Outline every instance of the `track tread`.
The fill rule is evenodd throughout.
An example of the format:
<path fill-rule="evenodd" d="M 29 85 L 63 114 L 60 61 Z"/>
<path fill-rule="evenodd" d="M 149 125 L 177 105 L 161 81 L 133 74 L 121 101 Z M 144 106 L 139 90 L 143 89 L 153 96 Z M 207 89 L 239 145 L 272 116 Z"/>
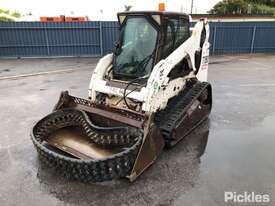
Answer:
<path fill-rule="evenodd" d="M 93 125 L 86 113 L 82 111 L 73 109 L 64 109 L 53 112 L 41 120 L 34 126 L 31 134 L 31 138 L 36 149 L 37 149 L 40 159 L 48 165 L 59 169 L 66 177 L 78 180 L 84 182 L 100 182 L 129 175 L 142 142 L 142 131 L 132 128 L 115 128 L 106 130 L 105 128 L 101 128 Z M 45 146 L 44 141 L 51 133 L 59 129 L 68 126 L 81 126 L 93 142 L 103 147 L 116 146 L 122 146 L 127 147 L 122 152 L 101 160 L 84 160 L 72 158 L 55 152 L 52 148 Z M 94 133 L 101 134 L 99 135 L 94 135 Z"/>
<path fill-rule="evenodd" d="M 156 114 L 155 121 L 159 127 L 163 136 L 165 140 L 166 145 L 170 145 L 171 141 L 175 140 L 174 139 L 172 133 L 175 126 L 177 122 L 181 119 L 188 109 L 191 104 L 206 90 L 209 85 L 209 83 L 205 82 L 197 82 L 190 88 L 185 89 L 182 93 L 175 97 L 170 101 L 165 109 L 161 111 Z"/>

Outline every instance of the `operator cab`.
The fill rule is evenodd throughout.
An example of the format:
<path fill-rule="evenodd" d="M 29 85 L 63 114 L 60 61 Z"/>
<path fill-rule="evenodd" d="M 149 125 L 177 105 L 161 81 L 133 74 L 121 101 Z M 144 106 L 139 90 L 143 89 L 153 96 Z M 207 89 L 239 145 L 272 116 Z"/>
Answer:
<path fill-rule="evenodd" d="M 149 77 L 154 65 L 160 61 L 160 60 L 165 58 L 190 37 L 189 22 L 189 16 L 185 14 L 172 12 L 153 12 L 147 11 L 145 12 L 126 12 L 118 13 L 118 17 L 120 28 L 120 35 L 118 40 L 115 45 L 114 52 L 112 73 L 113 79 L 128 81 L 139 78 L 145 78 Z"/>

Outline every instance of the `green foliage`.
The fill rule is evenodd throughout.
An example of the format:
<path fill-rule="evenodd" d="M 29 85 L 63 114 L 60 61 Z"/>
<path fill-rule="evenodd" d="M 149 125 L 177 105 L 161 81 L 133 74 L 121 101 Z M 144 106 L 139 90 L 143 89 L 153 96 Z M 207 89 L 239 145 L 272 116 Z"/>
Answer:
<path fill-rule="evenodd" d="M 14 11 L 12 12 L 8 10 L 5 9 L 1 9 L 0 7 L 0 21 L 14 21 L 13 17 L 18 18 L 22 17 L 21 13 L 17 12 L 19 11 Z M 3 15 L 1 17 L 1 14 L 5 14 Z"/>
<path fill-rule="evenodd" d="M 19 18 L 22 16 L 18 11 L 15 11 L 10 14 L 10 15 L 14 17 Z"/>
<path fill-rule="evenodd" d="M 245 13 L 247 12 L 247 8 L 246 1 L 244 0 L 224 0 L 222 1 L 217 3 L 210 11 L 211 14 L 240 14 Z"/>
<path fill-rule="evenodd" d="M 9 10 L 1 9 L 0 7 L 0 13 L 2 13 L 9 14 Z"/>
<path fill-rule="evenodd" d="M 211 14 L 275 14 L 275 0 L 224 0 L 222 1 L 217 3 L 209 12 Z"/>
<path fill-rule="evenodd" d="M 252 6 L 252 10 L 254 14 L 275 14 L 275 7 L 268 6 L 263 4 L 255 4 Z"/>
<path fill-rule="evenodd" d="M 263 5 L 272 6 L 270 7 L 275 7 L 275 0 L 247 0 L 247 2 L 255 4 Z"/>
<path fill-rule="evenodd" d="M 0 22 L 12 22 L 13 20 L 9 18 L 1 16 L 0 17 Z"/>

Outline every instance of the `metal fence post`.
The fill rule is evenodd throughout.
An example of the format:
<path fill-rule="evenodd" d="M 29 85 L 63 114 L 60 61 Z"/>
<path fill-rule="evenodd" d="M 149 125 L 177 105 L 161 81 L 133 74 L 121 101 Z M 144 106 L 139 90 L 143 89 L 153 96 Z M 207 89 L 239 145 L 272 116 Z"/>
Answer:
<path fill-rule="evenodd" d="M 102 21 L 100 21 L 100 25 L 99 29 L 100 33 L 100 56 L 103 56 L 103 31 L 102 27 L 103 29 L 102 25 Z"/>
<path fill-rule="evenodd" d="M 214 30 L 213 43 L 213 51 L 212 51 L 214 55 L 215 51 L 216 39 L 216 25 L 214 26 Z"/>
<path fill-rule="evenodd" d="M 252 39 L 251 46 L 250 53 L 253 53 L 254 47 L 255 36 L 256 30 L 256 26 L 253 27 Z"/>
<path fill-rule="evenodd" d="M 44 29 L 46 41 L 47 55 L 50 56 L 50 53 L 49 42 L 47 30 L 47 28 L 48 27 L 44 26 Z"/>
<path fill-rule="evenodd" d="M 48 27 L 44 26 L 45 36 L 46 40 L 47 54 L 49 57 L 50 55 L 50 51 L 49 40 L 48 35 L 47 28 Z"/>

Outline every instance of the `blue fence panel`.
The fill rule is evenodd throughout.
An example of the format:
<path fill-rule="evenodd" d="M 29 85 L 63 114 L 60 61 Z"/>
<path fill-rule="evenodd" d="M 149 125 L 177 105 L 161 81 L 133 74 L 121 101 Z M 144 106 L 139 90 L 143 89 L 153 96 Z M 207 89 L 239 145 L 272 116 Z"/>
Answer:
<path fill-rule="evenodd" d="M 29 53 L 35 54 L 43 56 L 43 55 L 47 55 L 46 40 L 43 29 L 41 29 L 40 25 L 34 22 L 1 22 L 0 27 L 0 56 L 25 56 Z"/>
<path fill-rule="evenodd" d="M 112 52 L 114 43 L 118 38 L 118 22 L 112 21 L 104 21 L 100 22 L 51 22 L 47 23 L 37 22 L 0 22 L 0 57 L 16 57 L 39 56 L 100 56 Z M 210 51 L 211 54 L 244 53 L 267 52 L 275 52 L 275 22 L 210 22 L 210 35 L 209 40 L 211 44 Z"/>
<path fill-rule="evenodd" d="M 93 56 L 97 56 L 101 55 L 101 46 L 100 41 L 101 35 L 100 26 L 100 22 L 49 22 L 45 23 L 39 22 L 0 22 L 0 56 L 72 56 L 81 56 L 86 55 Z"/>
<path fill-rule="evenodd" d="M 275 36 L 274 32 L 275 22 L 210 22 L 210 44 L 211 42 L 210 52 L 211 54 L 244 53 L 269 52 L 275 52 Z"/>
<path fill-rule="evenodd" d="M 102 40 L 103 46 L 102 44 L 103 50 L 103 54 L 109 53 L 113 51 L 113 48 L 114 42 L 118 40 L 119 30 L 119 26 L 118 22 L 102 22 Z"/>
<path fill-rule="evenodd" d="M 75 22 L 64 22 L 62 23 L 47 23 L 46 28 L 47 35 L 48 39 L 49 55 L 56 56 L 61 56 L 59 55 L 67 56 L 71 56 L 94 55 L 100 55 L 100 33 L 99 22 L 84 22 L 80 24 Z"/>
<path fill-rule="evenodd" d="M 249 53 L 251 48 L 252 37 L 253 27 L 235 27 L 231 26 L 233 27 L 216 27 L 215 47 L 213 52 L 216 54 L 227 53 Z"/>
<path fill-rule="evenodd" d="M 273 27 L 269 26 L 265 26 L 255 27 L 255 39 L 253 48 L 253 52 L 275 52 L 275 24 Z"/>
<path fill-rule="evenodd" d="M 210 32 L 209 36 L 210 48 L 210 54 L 214 53 L 213 52 L 213 48 L 215 47 L 214 41 L 215 43 L 215 35 L 216 37 L 215 29 L 216 31 L 215 27 L 211 26 L 211 23 L 210 25 Z"/>

